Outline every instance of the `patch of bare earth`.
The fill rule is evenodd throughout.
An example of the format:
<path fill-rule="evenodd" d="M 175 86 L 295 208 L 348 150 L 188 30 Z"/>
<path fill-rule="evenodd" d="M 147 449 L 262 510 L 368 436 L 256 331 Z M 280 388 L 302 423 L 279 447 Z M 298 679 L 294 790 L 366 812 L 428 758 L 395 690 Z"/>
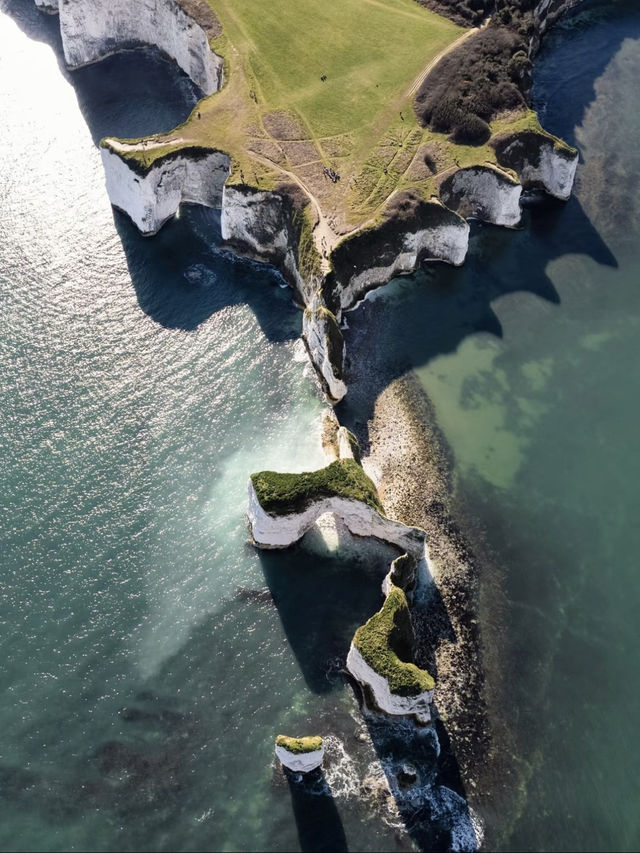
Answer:
<path fill-rule="evenodd" d="M 320 155 L 315 145 L 310 141 L 282 141 L 281 146 L 289 163 L 294 166 L 310 163 L 320 160 Z"/>
<path fill-rule="evenodd" d="M 205 0 L 179 0 L 179 4 L 186 14 L 198 23 L 206 33 L 209 39 L 215 38 L 221 35 L 222 31 L 222 26 L 219 20 L 209 5 Z"/>
<path fill-rule="evenodd" d="M 278 140 L 304 140 L 309 138 L 309 134 L 300 120 L 292 114 L 281 111 L 274 111 L 263 116 L 263 124 L 267 132 L 274 138 Z"/>
<path fill-rule="evenodd" d="M 285 154 L 278 144 L 272 140 L 264 139 L 254 139 L 249 141 L 249 151 L 267 159 L 276 164 L 281 165 L 285 165 Z"/>

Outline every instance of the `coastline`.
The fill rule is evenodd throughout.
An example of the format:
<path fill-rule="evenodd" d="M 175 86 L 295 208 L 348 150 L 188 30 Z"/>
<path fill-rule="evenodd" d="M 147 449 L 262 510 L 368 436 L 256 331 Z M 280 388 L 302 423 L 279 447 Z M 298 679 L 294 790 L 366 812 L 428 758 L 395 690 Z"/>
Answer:
<path fill-rule="evenodd" d="M 368 425 L 368 455 L 363 460 L 364 467 L 376 480 L 386 511 L 391 518 L 422 527 L 426 530 L 433 580 L 433 589 L 426 578 L 427 592 L 413 611 L 417 661 L 436 675 L 436 688 L 434 700 L 436 725 L 445 759 L 440 770 L 446 774 L 445 783 L 461 785 L 459 791 L 485 824 L 497 825 L 494 819 L 487 821 L 488 812 L 504 814 L 505 801 L 511 801 L 511 810 L 525 791 L 521 783 L 529 771 L 525 760 L 518 760 L 511 746 L 514 740 L 500 711 L 502 687 L 500 681 L 502 647 L 499 643 L 503 594 L 500 567 L 483 543 L 483 531 L 473 531 L 474 549 L 470 544 L 472 519 L 465 518 L 455 500 L 450 449 L 438 427 L 432 406 L 414 373 L 408 373 L 388 385 L 375 399 L 373 415 Z M 481 848 L 490 850 L 497 839 L 485 836 Z"/>
<path fill-rule="evenodd" d="M 425 528 L 433 577 L 433 590 L 427 589 L 424 612 L 416 614 L 417 652 L 423 665 L 437 673 L 437 684 L 434 701 L 439 715 L 455 745 L 455 755 L 464 770 L 463 776 L 473 787 L 479 777 L 482 764 L 487 758 L 490 741 L 489 724 L 485 702 L 481 636 L 478 620 L 479 566 L 453 516 L 451 475 L 448 450 L 437 426 L 432 408 L 414 375 L 408 374 L 391 383 L 377 398 L 369 431 L 369 456 L 364 459 L 364 465 L 378 480 L 380 494 L 389 517 Z"/>
<path fill-rule="evenodd" d="M 364 438 L 365 468 L 374 475 L 390 517 L 414 521 L 427 529 L 435 581 L 433 623 L 428 610 L 419 606 L 416 621 L 421 631 L 421 652 L 427 660 L 434 643 L 440 675 L 435 704 L 440 716 L 438 734 L 444 733 L 443 753 L 448 752 L 459 766 L 461 782 L 466 787 L 465 796 L 487 824 L 493 823 L 492 838 L 486 838 L 480 849 L 496 849 L 519 815 L 508 815 L 506 806 L 515 803 L 518 813 L 533 794 L 537 766 L 528 742 L 519 757 L 515 754 L 513 732 L 508 732 L 509 675 L 500 667 L 508 657 L 500 631 L 507 615 L 499 605 L 508 598 L 501 583 L 508 577 L 508 563 L 501 566 L 491 548 L 491 535 L 473 515 L 473 507 L 459 479 L 448 434 L 439 428 L 440 399 L 423 388 L 417 374 L 409 372 L 397 379 L 366 364 L 356 335 L 354 348 L 349 342 L 350 370 L 358 374 L 371 370 L 370 378 L 357 376 L 361 387 L 351 385 L 349 399 L 360 392 L 361 401 L 356 401 L 353 408 L 371 414 L 355 431 Z M 542 731 L 555 721 L 540 715 Z M 370 349 L 384 349 L 384 340 L 378 337 Z M 456 643 L 446 635 L 450 628 L 462 642 Z M 384 328 L 379 321 L 371 329 L 372 336 Z M 417 274 L 415 286 L 422 287 L 422 274 Z M 497 818 L 510 824 L 496 829 Z M 539 698 L 531 691 L 532 706 Z M 605 707 L 602 696 L 598 695 L 599 707 Z M 279 792 L 284 807 L 289 800 Z M 358 327 L 356 318 L 344 317 Z M 476 727 L 482 738 L 476 743 Z M 463 623 L 468 616 L 473 625 Z"/>

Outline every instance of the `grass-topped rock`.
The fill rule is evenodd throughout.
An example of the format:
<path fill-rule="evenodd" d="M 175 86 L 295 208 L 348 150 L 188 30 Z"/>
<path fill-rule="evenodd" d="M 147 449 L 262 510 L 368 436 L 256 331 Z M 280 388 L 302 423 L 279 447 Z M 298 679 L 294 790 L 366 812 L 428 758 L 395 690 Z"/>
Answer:
<path fill-rule="evenodd" d="M 414 637 L 408 603 L 404 591 L 390 580 L 395 574 L 409 568 L 409 562 L 392 569 L 388 578 L 388 593 L 383 607 L 355 632 L 347 660 L 347 669 L 365 690 L 365 698 L 377 709 L 396 716 L 413 716 L 419 723 L 428 723 L 430 719 L 430 709 L 435 683 L 433 677 L 412 662 Z"/>
<path fill-rule="evenodd" d="M 266 471 L 250 476 L 258 500 L 263 510 L 270 514 L 285 514 L 302 512 L 315 502 L 326 498 L 337 497 L 362 502 L 379 512 L 383 511 L 375 486 L 359 464 L 354 460 L 347 459 L 335 461 L 325 468 L 316 471 L 297 474 Z"/>
<path fill-rule="evenodd" d="M 276 739 L 275 751 L 277 757 L 286 768 L 294 772 L 310 772 L 321 766 L 324 756 L 324 748 L 322 736 L 312 736 L 296 738 L 283 735 L 278 735 Z"/>
<path fill-rule="evenodd" d="M 329 512 L 337 516 L 354 535 L 374 537 L 390 543 L 419 557 L 423 555 L 425 532 L 419 529 L 409 527 L 386 517 L 375 486 L 354 458 L 342 458 L 317 471 L 300 473 L 285 473 L 265 471 L 252 475 L 249 484 L 249 520 L 252 536 L 256 545 L 267 548 L 283 548 L 297 542 L 322 514 Z"/>
<path fill-rule="evenodd" d="M 403 591 L 398 587 L 393 586 L 381 610 L 369 619 L 355 634 L 353 643 L 369 666 L 378 674 L 385 678 L 392 693 L 402 696 L 415 696 L 434 689 L 435 683 L 431 675 L 406 659 L 412 655 L 413 633 L 407 600 Z"/>
<path fill-rule="evenodd" d="M 276 745 L 285 749 L 289 752 L 296 755 L 310 753 L 321 749 L 323 744 L 323 739 L 319 736 L 311 736 L 296 738 L 283 735 L 278 735 L 276 739 Z"/>

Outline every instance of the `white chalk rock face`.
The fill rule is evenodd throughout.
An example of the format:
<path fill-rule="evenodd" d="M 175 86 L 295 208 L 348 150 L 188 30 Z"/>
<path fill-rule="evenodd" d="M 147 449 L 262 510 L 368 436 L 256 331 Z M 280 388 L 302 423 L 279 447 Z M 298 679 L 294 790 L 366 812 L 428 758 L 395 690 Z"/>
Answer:
<path fill-rule="evenodd" d="M 413 716 L 420 724 L 428 724 L 431 720 L 431 704 L 433 700 L 434 691 L 425 691 L 413 696 L 402 696 L 392 693 L 387 679 L 373 670 L 366 662 L 352 642 L 347 659 L 347 669 L 358 682 L 367 686 L 370 690 L 376 705 L 381 711 L 394 716 Z"/>
<path fill-rule="evenodd" d="M 59 9 L 59 0 L 35 0 L 35 5 L 40 9 L 45 12 L 53 14 L 58 13 Z"/>
<path fill-rule="evenodd" d="M 339 454 L 339 459 L 356 459 L 353 446 L 348 431 L 345 426 L 340 426 L 337 431 L 337 438 Z"/>
<path fill-rule="evenodd" d="M 308 286 L 303 280 L 297 268 L 296 253 L 297 248 L 290 232 L 289 221 L 282 196 L 277 193 L 255 190 L 249 187 L 225 186 L 222 199 L 221 226 L 222 237 L 245 255 L 276 265 L 304 303 L 309 302 L 305 297 Z"/>
<path fill-rule="evenodd" d="M 121 50 L 145 45 L 156 46 L 173 59 L 203 92 L 208 95 L 219 90 L 223 82 L 223 60 L 211 51 L 207 35 L 203 28 L 186 13 L 177 0 L 143 0 L 136 2 L 129 0 L 60 0 L 60 24 L 65 61 L 73 69 L 99 60 Z"/>
<path fill-rule="evenodd" d="M 293 753 L 281 746 L 275 746 L 275 752 L 277 757 L 284 766 L 293 772 L 306 773 L 313 771 L 322 765 L 324 758 L 324 744 L 320 749 L 305 753 Z"/>
<path fill-rule="evenodd" d="M 344 357 L 344 342 L 335 320 L 326 310 L 318 309 L 313 310 L 307 309 L 303 315 L 303 338 L 306 344 L 310 359 L 331 402 L 335 403 L 343 399 L 347 392 L 347 387 L 342 378 L 342 369 Z"/>
<path fill-rule="evenodd" d="M 507 227 L 515 227 L 520 223 L 522 215 L 520 204 L 522 186 L 510 176 L 498 169 L 488 165 L 460 169 L 444 181 L 440 188 L 440 196 L 445 205 L 466 218 L 472 218 Z"/>
<path fill-rule="evenodd" d="M 342 521 L 352 534 L 364 537 L 373 537 L 392 544 L 420 559 L 424 556 L 425 542 L 425 532 L 388 519 L 363 502 L 337 497 L 325 498 L 314 503 L 302 512 L 285 514 L 276 516 L 265 512 L 259 502 L 251 480 L 249 486 L 249 505 L 248 514 L 252 537 L 256 545 L 263 548 L 285 548 L 299 541 L 320 516 L 326 513 L 333 513 Z"/>
<path fill-rule="evenodd" d="M 107 190 L 111 203 L 129 216 L 143 234 L 154 235 L 170 217 L 174 216 L 181 203 L 193 203 L 215 208 L 220 207 L 224 183 L 229 173 L 229 156 L 220 152 L 212 152 L 203 156 L 186 150 L 161 160 L 146 173 L 140 174 L 129 165 L 126 160 L 107 148 L 102 148 L 101 152 L 105 173 Z"/>
<path fill-rule="evenodd" d="M 461 220 L 459 223 L 442 225 L 405 233 L 402 237 L 397 251 L 387 264 L 377 264 L 375 257 L 371 258 L 371 265 L 355 272 L 339 291 L 340 306 L 342 311 L 352 309 L 367 292 L 385 285 L 395 276 L 410 274 L 417 270 L 423 262 L 442 261 L 457 266 L 464 262 L 468 248 L 469 225 Z"/>
<path fill-rule="evenodd" d="M 553 139 L 538 133 L 523 133 L 496 145 L 496 155 L 502 164 L 515 170 L 524 189 L 539 189 L 554 197 L 564 201 L 570 197 L 578 164 L 579 156 L 577 151 L 572 152 L 565 148 L 557 146 Z"/>

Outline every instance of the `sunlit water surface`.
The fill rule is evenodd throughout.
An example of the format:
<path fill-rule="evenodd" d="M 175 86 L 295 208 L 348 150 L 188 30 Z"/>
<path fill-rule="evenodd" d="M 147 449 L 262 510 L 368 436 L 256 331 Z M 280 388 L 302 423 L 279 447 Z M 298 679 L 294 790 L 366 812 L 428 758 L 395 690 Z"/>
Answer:
<path fill-rule="evenodd" d="M 401 731 L 390 737 L 365 725 L 342 669 L 353 631 L 381 605 L 380 583 L 394 554 L 363 541 L 355 545 L 332 531 L 308 535 L 305 546 L 282 553 L 258 553 L 249 543 L 245 516 L 249 473 L 265 468 L 295 471 L 325 465 L 318 435 L 323 406 L 299 356 L 301 315 L 274 271 L 236 259 L 220 248 L 218 213 L 188 207 L 155 238 L 145 240 L 109 205 L 97 143 L 106 133 L 130 137 L 170 128 L 184 119 L 195 102 L 189 83 L 159 56 L 135 51 L 68 76 L 62 67 L 56 21 L 37 12 L 30 0 L 0 0 L 0 306 L 0 685 L 0 849 L 10 850 L 395 850 L 412 844 L 400 821 L 375 794 L 377 782 L 407 756 Z M 441 846 L 471 831 L 465 803 L 437 779 L 437 746 L 429 729 L 411 751 L 428 794 L 413 792 L 419 819 Z M 273 740 L 278 733 L 326 735 L 325 778 L 290 786 L 273 761 Z M 373 797 L 360 791 L 365 777 Z"/>

